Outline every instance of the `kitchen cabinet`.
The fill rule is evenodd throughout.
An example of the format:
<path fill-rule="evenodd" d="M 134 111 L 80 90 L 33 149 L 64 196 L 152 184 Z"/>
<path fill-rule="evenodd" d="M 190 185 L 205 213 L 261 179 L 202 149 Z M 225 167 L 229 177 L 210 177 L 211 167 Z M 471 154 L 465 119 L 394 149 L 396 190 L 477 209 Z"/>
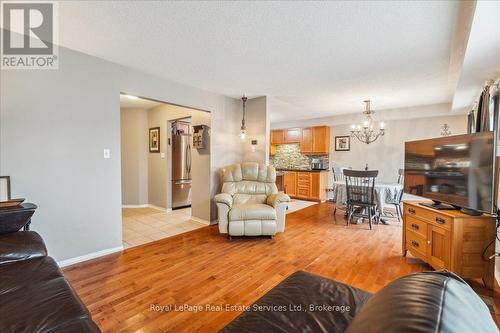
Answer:
<path fill-rule="evenodd" d="M 270 144 L 270 156 L 274 156 L 276 153 L 277 146 L 273 144 Z"/>
<path fill-rule="evenodd" d="M 302 128 L 301 135 L 300 148 L 301 152 L 305 154 L 308 153 L 312 153 L 313 151 L 313 143 L 312 132 L 312 128 Z"/>
<path fill-rule="evenodd" d="M 313 155 L 329 155 L 330 129 L 328 126 L 317 126 L 315 127 L 295 128 L 276 130 L 271 130 L 270 149 L 270 155 L 274 156 L 276 149 L 276 145 L 282 144 L 299 143 L 301 152 L 302 154 Z"/>
<path fill-rule="evenodd" d="M 271 145 L 281 144 L 285 143 L 284 132 L 284 130 L 272 130 L 271 133 Z"/>
<path fill-rule="evenodd" d="M 322 199 L 321 194 L 321 181 L 320 177 L 323 175 L 320 173 L 311 173 L 310 176 L 310 198 L 314 200 L 320 200 Z M 326 189 L 324 189 L 324 192 L 326 192 Z M 322 173 L 325 174 L 327 173 Z"/>
<path fill-rule="evenodd" d="M 285 193 L 292 197 L 296 197 L 297 185 L 297 173 L 295 172 L 286 172 L 284 175 L 284 183 Z"/>
<path fill-rule="evenodd" d="M 303 200 L 315 201 L 319 201 L 323 202 L 326 201 L 326 189 L 328 185 L 328 172 L 300 171 L 286 171 L 284 178 L 284 185 L 287 194 L 291 197 Z"/>
<path fill-rule="evenodd" d="M 297 194 L 296 194 L 298 198 L 306 199 L 310 197 L 311 195 L 311 190 L 310 185 L 311 173 L 309 172 L 298 172 L 297 175 Z"/>
<path fill-rule="evenodd" d="M 290 129 L 286 129 L 284 132 L 284 142 L 287 143 L 299 143 L 301 140 L 301 129 L 299 128 L 292 128 Z"/>
<path fill-rule="evenodd" d="M 284 179 L 284 174 L 277 174 L 276 179 L 276 184 L 278 191 L 283 192 L 285 190 Z"/>
<path fill-rule="evenodd" d="M 329 154 L 330 131 L 328 126 L 320 126 L 318 127 L 313 127 L 312 130 L 312 137 L 313 141 L 312 143 L 313 147 L 313 151 L 311 151 L 315 154 Z"/>

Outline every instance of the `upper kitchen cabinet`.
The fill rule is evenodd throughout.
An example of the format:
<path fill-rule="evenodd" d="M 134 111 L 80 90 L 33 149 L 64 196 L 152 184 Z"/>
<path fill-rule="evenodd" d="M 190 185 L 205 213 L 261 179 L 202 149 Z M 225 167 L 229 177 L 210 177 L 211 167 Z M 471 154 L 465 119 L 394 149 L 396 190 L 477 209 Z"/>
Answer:
<path fill-rule="evenodd" d="M 301 140 L 301 128 L 292 128 L 284 130 L 285 143 L 299 143 Z"/>
<path fill-rule="evenodd" d="M 278 130 L 271 130 L 270 155 L 273 156 L 276 151 L 275 145 L 294 143 L 300 144 L 300 149 L 302 154 L 317 155 L 329 155 L 330 128 L 327 126 L 316 126 L 318 127 L 294 128 Z"/>
<path fill-rule="evenodd" d="M 313 151 L 313 143 L 312 128 L 302 128 L 301 138 L 300 143 L 300 149 L 302 153 L 312 153 Z"/>
<path fill-rule="evenodd" d="M 318 154 L 329 154 L 330 131 L 330 128 L 327 126 L 320 126 L 316 127 L 312 127 L 312 139 L 313 153 Z"/>
<path fill-rule="evenodd" d="M 271 145 L 281 144 L 285 143 L 285 139 L 284 130 L 272 130 L 271 133 Z"/>
<path fill-rule="evenodd" d="M 300 143 L 300 149 L 303 154 L 320 155 L 325 155 L 329 154 L 330 130 L 328 126 L 317 126 L 319 127 L 302 128 L 302 135 Z"/>

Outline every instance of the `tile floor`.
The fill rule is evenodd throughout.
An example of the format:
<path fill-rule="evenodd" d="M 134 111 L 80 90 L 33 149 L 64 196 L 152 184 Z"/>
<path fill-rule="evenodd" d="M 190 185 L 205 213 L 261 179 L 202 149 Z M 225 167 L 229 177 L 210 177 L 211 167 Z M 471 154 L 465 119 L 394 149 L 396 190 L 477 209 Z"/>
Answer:
<path fill-rule="evenodd" d="M 191 208 L 180 209 L 167 213 L 163 211 L 151 208 L 122 208 L 123 226 L 123 244 L 124 248 L 129 248 L 172 236 L 206 226 L 204 224 L 197 222 L 191 220 Z"/>

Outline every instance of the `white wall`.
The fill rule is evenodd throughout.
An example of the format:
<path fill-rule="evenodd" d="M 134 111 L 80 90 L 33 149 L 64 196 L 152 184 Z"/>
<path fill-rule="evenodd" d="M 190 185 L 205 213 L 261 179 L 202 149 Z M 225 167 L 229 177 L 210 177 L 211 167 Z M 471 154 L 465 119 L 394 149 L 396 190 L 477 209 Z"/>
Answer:
<path fill-rule="evenodd" d="M 270 133 L 269 110 L 268 101 L 266 96 L 263 96 L 247 100 L 246 105 L 246 115 L 245 119 L 247 134 L 247 139 L 242 144 L 242 149 L 243 155 L 242 160 L 246 162 L 256 162 L 268 165 L 269 161 L 269 137 Z M 258 142 L 254 153 L 251 149 L 251 140 L 257 140 Z"/>
<path fill-rule="evenodd" d="M 241 157 L 233 133 L 237 132 L 239 125 L 234 116 L 238 103 L 233 99 L 152 76 L 91 56 L 60 47 L 59 70 L 2 70 L 0 81 L 0 174 L 12 176 L 13 197 L 24 197 L 40 206 L 33 218 L 33 230 L 38 231 L 45 240 L 51 255 L 59 261 L 119 247 L 122 241 L 121 224 L 120 122 L 119 96 L 121 92 L 205 110 L 212 111 L 212 143 L 211 196 L 218 190 L 218 170 L 221 166 L 239 161 Z M 103 148 L 111 149 L 111 159 L 103 159 Z M 212 219 L 216 212 L 212 209 Z"/>
<path fill-rule="evenodd" d="M 148 110 L 139 108 L 122 108 L 120 112 L 121 116 L 121 173 L 122 195 L 122 205 L 145 205 L 149 203 L 148 198 Z"/>

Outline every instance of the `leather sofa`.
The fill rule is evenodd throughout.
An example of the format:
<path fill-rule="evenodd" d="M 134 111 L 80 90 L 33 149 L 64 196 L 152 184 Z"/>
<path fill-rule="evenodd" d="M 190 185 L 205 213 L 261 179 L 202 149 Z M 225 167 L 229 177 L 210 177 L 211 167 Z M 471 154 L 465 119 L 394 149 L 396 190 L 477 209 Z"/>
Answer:
<path fill-rule="evenodd" d="M 55 261 L 47 255 L 47 251 L 42 239 L 35 231 L 19 231 L 0 235 L 0 333 L 23 333 L 47 332 L 55 333 L 102 332 L 92 320 L 89 312 L 65 278 L 62 272 Z"/>
<path fill-rule="evenodd" d="M 222 330 L 223 333 L 277 332 L 354 333 L 466 333 L 470 332 L 497 333 L 498 329 L 487 307 L 477 294 L 459 277 L 449 272 L 425 272 L 408 275 L 392 282 L 374 295 L 367 292 L 339 282 L 305 272 L 300 271 L 291 275 L 258 300 Z"/>
<path fill-rule="evenodd" d="M 272 236 L 279 232 L 283 232 L 285 228 L 285 214 L 287 205 L 290 200 L 289 196 L 278 191 L 276 184 L 276 172 L 274 167 L 251 162 L 229 165 L 223 169 L 223 184 L 221 193 L 215 196 L 215 200 L 218 210 L 218 220 L 219 232 L 231 236 Z"/>

